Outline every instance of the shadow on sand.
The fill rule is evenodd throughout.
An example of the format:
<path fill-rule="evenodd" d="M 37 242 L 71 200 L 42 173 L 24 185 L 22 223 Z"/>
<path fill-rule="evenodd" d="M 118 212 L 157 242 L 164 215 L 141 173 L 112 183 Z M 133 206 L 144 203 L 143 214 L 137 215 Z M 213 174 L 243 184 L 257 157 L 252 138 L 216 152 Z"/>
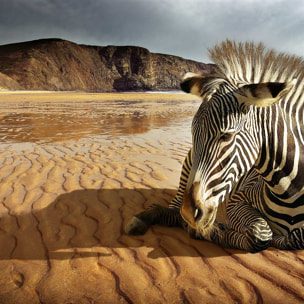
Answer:
<path fill-rule="evenodd" d="M 163 189 L 88 189 L 74 191 L 70 193 L 59 195 L 56 200 L 44 208 L 34 203 L 31 213 L 18 215 L 11 215 L 0 220 L 0 242 L 1 246 L 0 259 L 38 260 L 47 258 L 54 259 L 70 259 L 76 256 L 83 258 L 97 256 L 112 256 L 111 251 L 120 248 L 136 248 L 143 247 L 152 248 L 147 257 L 154 259 L 170 256 L 212 257 L 230 255 L 242 252 L 237 250 L 227 250 L 206 241 L 193 240 L 183 229 L 157 226 L 152 227 L 144 236 L 126 236 L 123 228 L 132 217 L 146 208 L 153 203 L 159 203 L 166 206 L 175 194 L 175 190 Z"/>

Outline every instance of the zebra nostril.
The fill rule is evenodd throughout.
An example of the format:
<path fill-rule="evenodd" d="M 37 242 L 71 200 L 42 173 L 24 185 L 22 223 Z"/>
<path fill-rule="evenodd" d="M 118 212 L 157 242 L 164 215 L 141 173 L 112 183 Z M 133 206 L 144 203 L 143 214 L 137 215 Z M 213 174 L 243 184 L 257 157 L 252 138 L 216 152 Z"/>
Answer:
<path fill-rule="evenodd" d="M 194 212 L 194 218 L 197 222 L 202 216 L 202 212 L 200 208 L 196 208 Z"/>

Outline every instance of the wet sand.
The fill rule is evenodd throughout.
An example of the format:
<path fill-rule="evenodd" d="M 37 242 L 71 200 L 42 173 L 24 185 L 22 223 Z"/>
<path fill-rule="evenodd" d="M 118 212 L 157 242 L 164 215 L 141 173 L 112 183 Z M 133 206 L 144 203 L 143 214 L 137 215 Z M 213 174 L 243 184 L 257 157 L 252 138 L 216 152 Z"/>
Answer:
<path fill-rule="evenodd" d="M 252 254 L 236 250 L 228 250 L 207 242 L 193 240 L 180 228 L 154 227 L 143 236 L 126 236 L 122 229 L 132 216 L 154 203 L 168 204 L 176 192 L 182 162 L 191 144 L 190 128 L 192 117 L 199 105 L 199 101 L 185 95 L 159 94 L 115 94 L 49 93 L 44 92 L 28 93 L 16 92 L 12 93 L 2 92 L 0 96 L 1 107 L 0 140 L 0 303 L 43 303 L 47 304 L 82 303 L 304 303 L 304 252 L 269 249 L 260 253 Z"/>

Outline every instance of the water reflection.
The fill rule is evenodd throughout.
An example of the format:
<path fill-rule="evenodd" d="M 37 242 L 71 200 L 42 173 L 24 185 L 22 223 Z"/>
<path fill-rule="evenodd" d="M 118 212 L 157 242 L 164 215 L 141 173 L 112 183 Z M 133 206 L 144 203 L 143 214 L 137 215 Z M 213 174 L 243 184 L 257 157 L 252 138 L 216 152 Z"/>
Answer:
<path fill-rule="evenodd" d="M 177 125 L 190 124 L 197 105 L 188 101 L 183 105 L 168 101 L 154 104 L 149 101 L 150 104 L 126 101 L 120 101 L 109 104 L 93 103 L 75 103 L 70 106 L 66 103 L 56 104 L 40 102 L 38 105 L 28 104 L 26 106 L 23 104 L 18 108 L 15 104 L 10 113 L 8 107 L 5 108 L 6 112 L 0 119 L 0 140 L 5 143 L 18 142 L 39 142 L 37 143 L 71 140 L 75 140 L 90 135 L 96 135 L 112 137 L 116 136 L 142 133 L 146 133 L 152 129 L 157 129 Z"/>

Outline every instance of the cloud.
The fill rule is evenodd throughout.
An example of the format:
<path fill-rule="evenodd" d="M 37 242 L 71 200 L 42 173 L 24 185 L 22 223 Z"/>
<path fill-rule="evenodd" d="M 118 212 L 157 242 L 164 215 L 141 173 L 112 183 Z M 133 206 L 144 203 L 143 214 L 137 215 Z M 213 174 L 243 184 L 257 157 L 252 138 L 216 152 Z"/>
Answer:
<path fill-rule="evenodd" d="M 78 43 L 102 45 L 114 44 L 119 45 L 137 45 L 145 47 L 154 52 L 167 53 L 202 61 L 208 61 L 207 48 L 227 38 L 239 40 L 262 41 L 268 46 L 285 51 L 303 55 L 304 39 L 302 30 L 304 25 L 304 3 L 300 0 L 266 0 L 194 0 L 190 1 L 174 0 L 70 0 L 2 0 L 0 15 L 0 44 L 50 37 L 56 37 L 70 40 Z"/>

